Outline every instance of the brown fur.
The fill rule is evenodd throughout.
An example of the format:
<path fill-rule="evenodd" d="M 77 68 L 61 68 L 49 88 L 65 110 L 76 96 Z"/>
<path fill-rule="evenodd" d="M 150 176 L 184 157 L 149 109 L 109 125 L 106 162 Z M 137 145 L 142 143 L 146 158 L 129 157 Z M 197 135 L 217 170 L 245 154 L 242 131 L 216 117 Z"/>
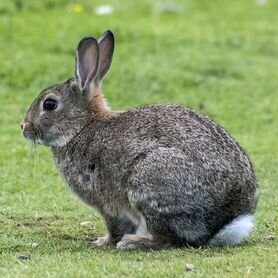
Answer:
<path fill-rule="evenodd" d="M 99 115 L 103 115 L 110 112 L 109 111 L 109 110 L 104 99 L 102 92 L 99 86 L 95 86 L 90 90 L 92 90 L 90 93 L 92 96 L 89 101 L 93 113 Z"/>

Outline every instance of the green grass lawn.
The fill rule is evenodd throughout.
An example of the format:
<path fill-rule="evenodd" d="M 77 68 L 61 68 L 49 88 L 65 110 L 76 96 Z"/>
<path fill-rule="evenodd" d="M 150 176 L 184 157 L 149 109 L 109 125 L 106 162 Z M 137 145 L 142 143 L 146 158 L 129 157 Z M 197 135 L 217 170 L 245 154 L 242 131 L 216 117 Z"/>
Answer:
<path fill-rule="evenodd" d="M 265 240 L 266 235 L 278 235 L 278 33 L 278 2 L 274 0 L 262 1 L 249 0 L 233 1 L 224 0 L 146 1 L 105 1 L 114 7 L 114 13 L 106 16 L 95 16 L 95 9 L 103 0 L 73 2 L 64 0 L 28 1 L 19 0 L 7 1 L 1 0 L 0 5 L 0 95 L 1 99 L 0 118 L 0 254 L 0 277 L 206 277 L 278 277 L 278 240 Z M 50 150 L 44 147 L 34 148 L 27 144 L 21 134 L 20 123 L 31 102 L 43 88 L 65 80 L 72 76 L 74 71 L 74 50 L 79 40 L 86 35 L 100 36 L 107 28 L 113 30 L 116 36 L 116 49 L 113 67 L 104 83 L 105 95 L 113 109 L 121 110 L 148 103 L 177 103 L 190 107 L 211 117 L 227 129 L 240 143 L 249 155 L 254 165 L 261 189 L 261 196 L 257 211 L 257 228 L 251 237 L 242 245 L 236 248 L 210 249 L 183 249 L 152 252 L 126 252 L 113 249 L 98 249 L 90 247 L 88 240 L 106 233 L 104 222 L 94 210 L 81 203 L 66 187 L 59 176 L 51 156 Z M 74 12 L 75 4 L 82 4 L 84 9 L 81 13 Z M 193 273 L 186 270 L 186 264 L 194 264 L 196 269 Z M 19 259 L 20 256 L 30 256 L 27 260 Z"/>

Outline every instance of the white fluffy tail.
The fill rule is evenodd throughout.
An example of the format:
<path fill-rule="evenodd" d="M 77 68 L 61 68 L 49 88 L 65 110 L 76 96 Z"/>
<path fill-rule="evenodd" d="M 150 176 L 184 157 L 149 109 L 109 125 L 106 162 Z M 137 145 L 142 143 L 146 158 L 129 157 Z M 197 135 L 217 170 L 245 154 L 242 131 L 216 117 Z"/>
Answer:
<path fill-rule="evenodd" d="M 252 215 L 242 215 L 233 220 L 232 222 L 228 224 L 222 229 L 209 241 L 208 246 L 218 247 L 221 246 L 233 246 L 238 244 L 245 238 L 250 234 L 255 225 L 254 224 L 254 216 Z"/>

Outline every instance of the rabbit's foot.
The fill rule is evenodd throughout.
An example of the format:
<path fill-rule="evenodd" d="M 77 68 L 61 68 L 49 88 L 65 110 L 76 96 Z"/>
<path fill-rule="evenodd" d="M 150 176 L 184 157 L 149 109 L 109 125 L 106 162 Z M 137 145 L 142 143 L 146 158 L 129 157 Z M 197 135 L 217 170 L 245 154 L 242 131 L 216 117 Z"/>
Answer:
<path fill-rule="evenodd" d="M 140 250 L 149 249 L 154 249 L 152 250 L 164 248 L 168 248 L 172 245 L 169 243 L 159 239 L 160 238 L 153 239 L 147 238 L 139 235 L 131 234 L 127 234 L 123 236 L 123 238 L 116 244 L 117 249 L 123 249 L 127 250 L 142 249 Z"/>
<path fill-rule="evenodd" d="M 94 245 L 100 247 L 106 246 L 110 246 L 114 244 L 113 243 L 109 234 L 107 234 L 107 235 L 103 237 L 99 237 L 94 240 L 91 242 L 93 246 Z"/>

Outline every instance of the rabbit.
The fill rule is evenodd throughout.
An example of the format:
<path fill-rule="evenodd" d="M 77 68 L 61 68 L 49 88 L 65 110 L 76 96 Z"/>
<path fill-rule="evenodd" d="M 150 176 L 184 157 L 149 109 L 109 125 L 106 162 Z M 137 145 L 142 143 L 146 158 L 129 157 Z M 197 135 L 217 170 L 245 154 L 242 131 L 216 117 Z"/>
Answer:
<path fill-rule="evenodd" d="M 118 112 L 111 111 L 104 98 L 101 89 L 101 83 L 111 66 L 114 49 L 114 34 L 109 30 L 98 40 L 93 37 L 85 37 L 79 42 L 76 52 L 76 62 L 75 77 L 42 91 L 31 105 L 21 125 L 25 137 L 35 143 L 50 147 L 58 169 L 71 190 L 84 202 L 98 211 L 103 216 L 109 233 L 92 241 L 95 246 L 113 246 L 119 249 L 149 249 L 153 250 L 186 246 L 201 247 L 217 247 L 238 245 L 250 234 L 254 227 L 254 216 L 259 194 L 258 184 L 250 160 L 237 142 L 221 127 L 207 117 L 183 106 L 168 104 L 139 106 L 128 111 Z"/>

